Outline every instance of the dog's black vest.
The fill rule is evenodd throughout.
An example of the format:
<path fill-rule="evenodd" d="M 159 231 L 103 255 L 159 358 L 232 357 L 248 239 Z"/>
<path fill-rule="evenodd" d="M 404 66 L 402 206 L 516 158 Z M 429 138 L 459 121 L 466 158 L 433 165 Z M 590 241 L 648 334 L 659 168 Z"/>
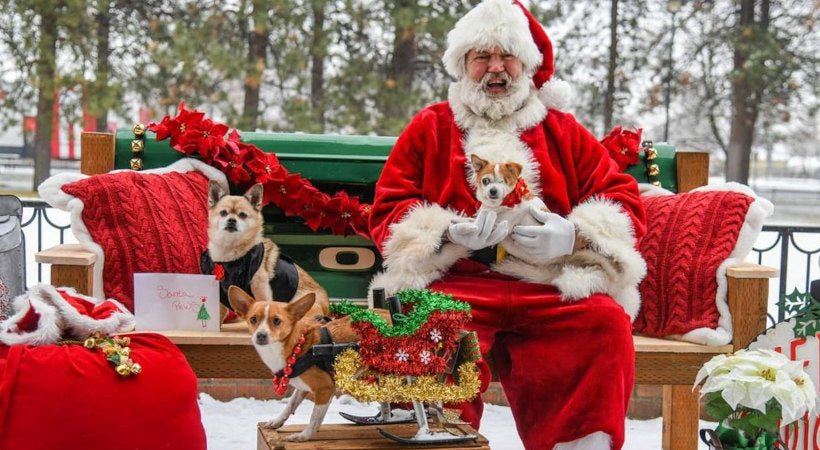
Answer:
<path fill-rule="evenodd" d="M 358 349 L 359 345 L 358 343 L 335 344 L 329 331 L 326 327 L 321 327 L 320 343 L 312 347 L 310 352 L 298 359 L 292 366 L 292 371 L 289 377 L 294 378 L 300 375 L 314 365 L 331 375 L 334 376 L 333 364 L 337 355 L 348 348 Z M 273 374 L 278 377 L 282 377 L 285 375 L 284 370 L 279 370 Z"/>
<path fill-rule="evenodd" d="M 220 282 L 220 302 L 230 309 L 230 305 L 227 297 L 228 289 L 231 285 L 236 285 L 251 295 L 251 281 L 253 276 L 261 266 L 264 255 L 264 244 L 260 243 L 239 259 L 226 262 L 217 262 L 224 267 L 224 276 Z M 275 301 L 288 302 L 292 299 L 298 288 L 298 272 L 296 266 L 291 258 L 280 253 L 275 268 L 274 277 L 269 281 Z M 214 274 L 215 264 L 207 250 L 201 255 L 200 262 L 202 274 Z"/>

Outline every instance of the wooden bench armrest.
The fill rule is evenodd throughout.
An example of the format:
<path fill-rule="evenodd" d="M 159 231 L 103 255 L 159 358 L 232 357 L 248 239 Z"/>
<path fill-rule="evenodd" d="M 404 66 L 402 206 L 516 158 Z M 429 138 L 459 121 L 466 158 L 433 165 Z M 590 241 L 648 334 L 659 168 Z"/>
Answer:
<path fill-rule="evenodd" d="M 774 278 L 779 276 L 779 269 L 770 267 L 748 262 L 743 262 L 733 266 L 727 267 L 727 276 L 737 278 Z"/>
<path fill-rule="evenodd" d="M 81 244 L 61 244 L 54 247 L 35 253 L 35 262 L 52 264 L 50 283 L 54 286 L 64 286 L 73 287 L 78 293 L 93 296 L 93 272 L 94 266 L 97 261 L 97 254 Z"/>
<path fill-rule="evenodd" d="M 732 316 L 733 336 L 732 343 L 735 350 L 744 348 L 761 333 L 765 330 L 767 314 L 769 279 L 779 276 L 779 269 L 744 262 L 727 268 L 727 301 Z"/>
<path fill-rule="evenodd" d="M 62 244 L 40 251 L 35 254 L 35 261 L 38 263 L 44 263 L 62 265 L 89 266 L 94 264 L 97 258 L 96 254 L 82 244 Z"/>

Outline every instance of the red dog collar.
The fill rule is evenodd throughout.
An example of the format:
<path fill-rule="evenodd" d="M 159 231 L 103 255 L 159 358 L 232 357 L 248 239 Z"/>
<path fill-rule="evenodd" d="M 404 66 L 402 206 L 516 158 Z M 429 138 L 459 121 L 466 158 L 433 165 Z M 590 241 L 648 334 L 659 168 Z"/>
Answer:
<path fill-rule="evenodd" d="M 502 206 L 513 207 L 521 203 L 524 196 L 530 193 L 526 183 L 523 178 L 519 178 L 514 188 L 503 200 L 501 204 Z"/>

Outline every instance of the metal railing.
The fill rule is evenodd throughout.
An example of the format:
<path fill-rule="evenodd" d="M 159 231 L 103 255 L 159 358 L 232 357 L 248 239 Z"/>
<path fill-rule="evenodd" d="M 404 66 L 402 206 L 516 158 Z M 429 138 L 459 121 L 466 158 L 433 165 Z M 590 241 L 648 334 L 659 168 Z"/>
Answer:
<path fill-rule="evenodd" d="M 786 296 L 795 292 L 808 293 L 811 281 L 820 278 L 820 264 L 817 259 L 820 255 L 820 227 L 798 226 L 764 225 L 761 235 L 757 239 L 752 250 L 752 255 L 756 255 L 756 263 L 780 268 L 780 275 L 776 280 L 777 286 L 770 285 L 769 301 L 770 311 L 777 305 L 777 319 L 770 312 L 769 317 L 770 325 L 786 319 L 786 311 L 778 306 L 778 302 Z"/>
<path fill-rule="evenodd" d="M 820 255 L 820 227 L 766 225 L 757 239 L 748 260 L 780 269 L 780 277 L 772 280 L 769 291 L 769 319 L 772 324 L 785 318 L 785 312 L 778 307 L 779 300 L 793 291 L 808 292 L 811 280 L 820 278 L 820 267 L 817 260 Z M 36 264 L 36 282 L 44 282 L 42 266 L 34 261 L 34 253 L 57 244 L 76 241 L 70 231 L 70 222 L 67 213 L 52 208 L 43 200 L 23 200 L 24 210 L 22 224 L 28 249 L 36 249 L 27 251 L 27 265 Z"/>

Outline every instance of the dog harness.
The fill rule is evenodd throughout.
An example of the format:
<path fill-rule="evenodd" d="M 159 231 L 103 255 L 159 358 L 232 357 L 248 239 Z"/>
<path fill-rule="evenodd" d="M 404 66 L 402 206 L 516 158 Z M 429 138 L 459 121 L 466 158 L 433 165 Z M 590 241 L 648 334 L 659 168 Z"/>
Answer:
<path fill-rule="evenodd" d="M 335 344 L 329 331 L 326 327 L 321 327 L 320 332 L 320 343 L 313 346 L 307 354 L 301 358 L 297 359 L 291 367 L 292 371 L 289 375 L 290 378 L 295 378 L 303 373 L 312 366 L 316 366 L 329 374 L 333 377 L 334 373 L 333 364 L 337 355 L 348 348 L 358 349 L 359 343 L 349 343 Z M 273 375 L 280 378 L 285 375 L 284 370 L 279 370 Z"/>
<path fill-rule="evenodd" d="M 220 282 L 220 302 L 231 310 L 227 295 L 229 286 L 235 285 L 241 288 L 247 293 L 251 293 L 251 280 L 262 264 L 264 256 L 264 244 L 260 243 L 239 259 L 226 262 L 214 262 L 207 250 L 201 255 L 200 262 L 202 274 L 213 274 L 218 265 L 222 266 L 224 275 Z M 273 295 L 273 300 L 281 302 L 289 302 L 295 294 L 299 284 L 297 268 L 292 259 L 286 255 L 280 253 L 274 271 L 274 276 L 269 282 Z"/>

